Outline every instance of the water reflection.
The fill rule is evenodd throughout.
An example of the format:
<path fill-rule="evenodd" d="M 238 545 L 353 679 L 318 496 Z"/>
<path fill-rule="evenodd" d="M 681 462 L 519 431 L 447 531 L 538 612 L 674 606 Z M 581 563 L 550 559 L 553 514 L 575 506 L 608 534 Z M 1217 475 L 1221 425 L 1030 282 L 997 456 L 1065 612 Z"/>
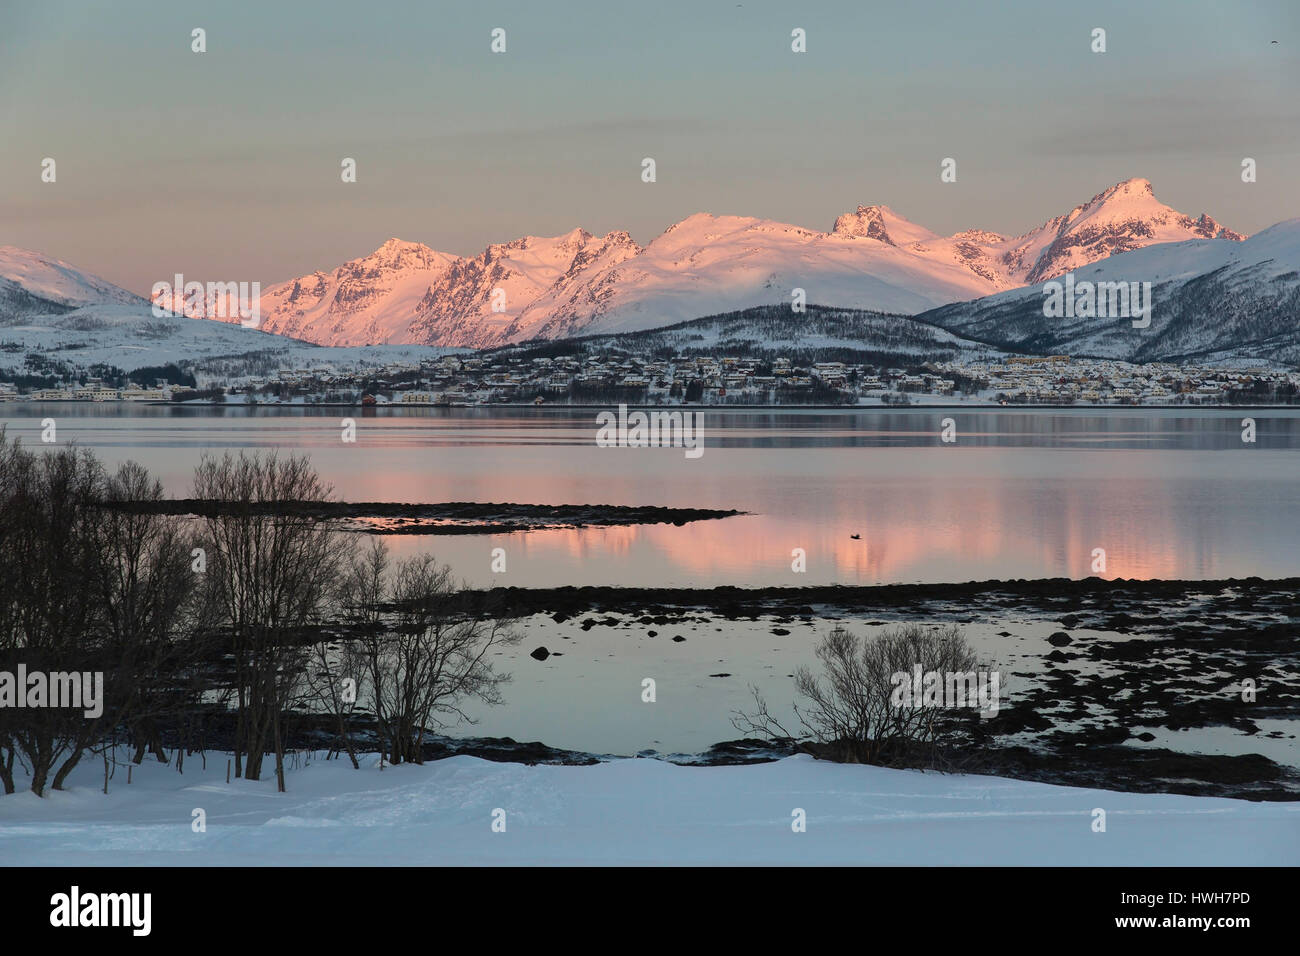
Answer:
<path fill-rule="evenodd" d="M 41 417 L 57 417 L 60 439 L 94 448 L 109 462 L 136 458 L 158 474 L 171 494 L 186 495 L 193 467 L 205 449 L 270 448 L 307 452 L 339 495 L 352 500 L 495 501 L 552 504 L 594 503 L 742 509 L 745 517 L 689 524 L 533 532 L 489 537 L 393 536 L 390 543 L 401 553 L 432 550 L 472 583 L 535 586 L 598 584 L 638 586 L 794 585 L 1089 575 L 1096 547 L 1106 550 L 1106 577 L 1202 578 L 1300 575 L 1300 413 L 1281 410 L 1072 410 L 706 411 L 706 453 L 689 461 L 676 449 L 596 448 L 595 409 L 394 409 L 359 420 L 356 445 L 340 442 L 340 418 L 354 411 L 58 405 L 4 407 L 8 431 L 38 445 Z M 1247 413 L 1258 422 L 1258 443 L 1242 444 L 1240 421 Z M 489 557 L 493 547 L 507 548 L 509 572 L 494 576 Z M 957 423 L 957 443 L 939 442 L 939 422 L 949 416 Z M 806 574 L 790 569 L 796 547 L 807 553 Z"/>

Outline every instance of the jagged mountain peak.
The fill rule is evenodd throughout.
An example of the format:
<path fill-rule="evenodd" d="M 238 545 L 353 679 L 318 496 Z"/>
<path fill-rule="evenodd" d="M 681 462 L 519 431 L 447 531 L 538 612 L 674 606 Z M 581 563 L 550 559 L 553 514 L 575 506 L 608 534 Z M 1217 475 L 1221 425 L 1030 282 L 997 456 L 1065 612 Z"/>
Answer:
<path fill-rule="evenodd" d="M 951 237 L 953 240 L 991 245 L 1006 242 L 1007 237 L 991 231 L 977 228 L 973 228 L 955 234 Z"/>
<path fill-rule="evenodd" d="M 1093 197 L 1092 202 L 1103 201 L 1109 198 L 1121 196 L 1130 197 L 1137 197 L 1154 196 L 1153 186 L 1150 180 L 1140 177 L 1134 177 L 1117 183 Z"/>
<path fill-rule="evenodd" d="M 1002 264 L 1023 284 L 1031 284 L 1059 275 L 1109 256 L 1154 244 L 1183 241 L 1194 238 L 1218 238 L 1239 241 L 1245 237 L 1221 226 L 1207 215 L 1194 219 L 1161 202 L 1155 195 L 1151 182 L 1144 178 L 1132 178 L 1115 184 L 1070 211 L 1011 241 L 1001 257 Z"/>
<path fill-rule="evenodd" d="M 835 220 L 831 235 L 848 237 L 864 237 L 878 240 L 892 246 L 899 246 L 936 239 L 936 234 L 906 219 L 884 204 L 860 205 L 855 212 L 841 215 Z"/>
<path fill-rule="evenodd" d="M 610 245 L 636 246 L 637 245 L 631 235 L 626 230 L 613 230 L 606 234 L 602 239 L 602 243 Z"/>
<path fill-rule="evenodd" d="M 418 242 L 408 241 L 397 238 L 389 238 L 373 252 L 358 259 L 351 260 L 341 268 L 354 267 L 364 270 L 376 268 L 389 270 L 398 269 L 416 269 L 436 267 L 444 265 L 457 257 L 440 252 Z"/>
<path fill-rule="evenodd" d="M 584 228 L 576 227 L 567 232 L 553 236 L 543 236 L 527 235 L 507 242 L 489 244 L 479 258 L 485 262 L 490 262 L 513 258 L 519 252 L 539 253 L 546 256 L 557 255 L 572 255 L 584 248 L 596 237 Z"/>

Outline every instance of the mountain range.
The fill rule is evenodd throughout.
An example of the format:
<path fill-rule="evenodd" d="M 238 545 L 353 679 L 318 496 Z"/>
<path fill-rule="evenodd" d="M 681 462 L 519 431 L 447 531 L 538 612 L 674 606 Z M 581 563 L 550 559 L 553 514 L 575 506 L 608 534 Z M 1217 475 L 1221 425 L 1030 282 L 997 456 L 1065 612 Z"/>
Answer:
<path fill-rule="evenodd" d="M 266 288 L 260 299 L 260 331 L 231 322 L 154 315 L 148 301 L 59 260 L 13 247 L 0 247 L 0 337 L 6 354 L 42 350 L 127 368 L 183 358 L 233 356 L 276 351 L 284 358 L 316 347 L 315 361 L 403 349 L 409 355 L 576 337 L 617 335 L 669 328 L 711 316 L 726 320 L 690 328 L 689 336 L 753 343 L 767 335 L 787 344 L 866 337 L 859 348 L 900 350 L 1059 352 L 1139 361 L 1252 358 L 1300 365 L 1300 220 L 1288 220 L 1248 239 L 1203 214 L 1195 219 L 1157 201 L 1148 180 L 1131 178 L 1018 237 L 977 230 L 941 237 L 881 205 L 862 205 L 836 219 L 829 233 L 760 219 L 698 213 L 680 221 L 642 248 L 625 231 L 596 236 L 580 228 L 554 238 L 524 237 L 464 258 L 393 238 L 366 257 Z M 1139 330 L 1126 318 L 1050 318 L 1044 309 L 1045 283 L 1067 273 L 1082 281 L 1151 282 L 1154 307 L 1150 326 Z M 813 329 L 811 315 L 790 309 L 792 290 L 804 289 L 808 305 L 828 308 Z"/>
<path fill-rule="evenodd" d="M 261 299 L 262 329 L 326 345 L 404 343 L 481 348 L 523 341 L 649 329 L 703 316 L 792 301 L 793 289 L 803 289 L 808 303 L 910 315 L 951 303 L 1022 287 L 1119 253 L 1154 244 L 1196 239 L 1239 240 L 1245 238 L 1206 215 L 1194 219 L 1158 201 L 1146 179 L 1128 179 L 1022 235 L 1011 238 L 976 228 L 943 238 L 881 205 L 865 205 L 838 217 L 829 233 L 756 218 L 698 213 L 680 221 L 642 248 L 624 231 L 597 236 L 579 228 L 550 239 L 529 236 L 489 247 L 472 259 L 391 238 L 371 255 L 266 288 Z"/>

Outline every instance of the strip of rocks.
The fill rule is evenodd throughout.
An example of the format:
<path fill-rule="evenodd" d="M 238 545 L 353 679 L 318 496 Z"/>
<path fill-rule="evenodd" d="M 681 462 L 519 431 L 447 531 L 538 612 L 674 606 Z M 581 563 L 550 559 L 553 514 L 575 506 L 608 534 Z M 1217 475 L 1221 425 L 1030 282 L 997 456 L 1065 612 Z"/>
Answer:
<path fill-rule="evenodd" d="M 114 503 L 110 506 L 132 513 L 147 513 L 211 518 L 244 514 L 285 516 L 337 522 L 341 530 L 388 535 L 481 535 L 529 531 L 667 523 L 678 527 L 694 521 L 719 519 L 743 514 L 734 510 L 591 504 L 572 505 L 460 502 L 428 503 L 307 501 L 240 502 L 187 498 L 152 501 L 131 501 Z"/>
<path fill-rule="evenodd" d="M 627 611 L 668 608 L 706 610 L 717 616 L 735 620 L 774 614 L 814 616 L 814 606 L 832 607 L 855 613 L 887 612 L 986 615 L 991 612 L 1039 611 L 1071 616 L 1073 626 L 1115 631 L 1168 622 L 1179 604 L 1210 599 L 1209 609 L 1230 620 L 1236 612 L 1273 613 L 1300 621 L 1300 578 L 1269 579 L 1253 578 L 1197 581 L 1083 578 L 1021 579 L 958 583 L 857 586 L 833 585 L 795 587 L 627 588 L 608 586 L 569 586 L 554 588 L 499 588 L 464 593 L 467 603 L 483 602 L 518 617 L 539 613 L 561 613 L 570 618 L 584 612 Z"/>

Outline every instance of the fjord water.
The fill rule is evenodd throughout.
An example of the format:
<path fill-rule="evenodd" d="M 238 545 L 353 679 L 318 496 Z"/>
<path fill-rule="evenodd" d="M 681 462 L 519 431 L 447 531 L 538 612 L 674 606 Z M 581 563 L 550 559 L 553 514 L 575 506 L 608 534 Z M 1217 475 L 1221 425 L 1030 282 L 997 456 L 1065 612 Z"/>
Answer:
<path fill-rule="evenodd" d="M 51 403 L 0 408 L 9 435 L 39 446 L 42 418 L 56 419 L 58 443 L 89 447 L 107 462 L 139 460 L 176 496 L 188 495 L 193 467 L 205 452 L 272 448 L 308 455 L 341 499 L 356 501 L 457 501 L 735 508 L 747 514 L 714 521 L 481 536 L 389 536 L 397 554 L 431 550 L 470 584 L 664 586 L 855 584 L 1088 576 L 1097 547 L 1106 550 L 1106 577 L 1199 579 L 1300 574 L 1300 410 L 911 408 L 894 410 L 703 409 L 704 455 L 692 460 L 679 448 L 598 448 L 596 408 L 337 409 L 229 408 Z M 489 557 L 496 546 L 507 549 L 507 574 L 493 574 Z M 341 420 L 356 418 L 356 443 L 342 442 Z M 1256 419 L 1257 441 L 1242 442 L 1242 418 Z M 956 442 L 939 440 L 944 418 L 954 419 Z M 806 574 L 790 569 L 795 548 L 806 552 Z"/>

